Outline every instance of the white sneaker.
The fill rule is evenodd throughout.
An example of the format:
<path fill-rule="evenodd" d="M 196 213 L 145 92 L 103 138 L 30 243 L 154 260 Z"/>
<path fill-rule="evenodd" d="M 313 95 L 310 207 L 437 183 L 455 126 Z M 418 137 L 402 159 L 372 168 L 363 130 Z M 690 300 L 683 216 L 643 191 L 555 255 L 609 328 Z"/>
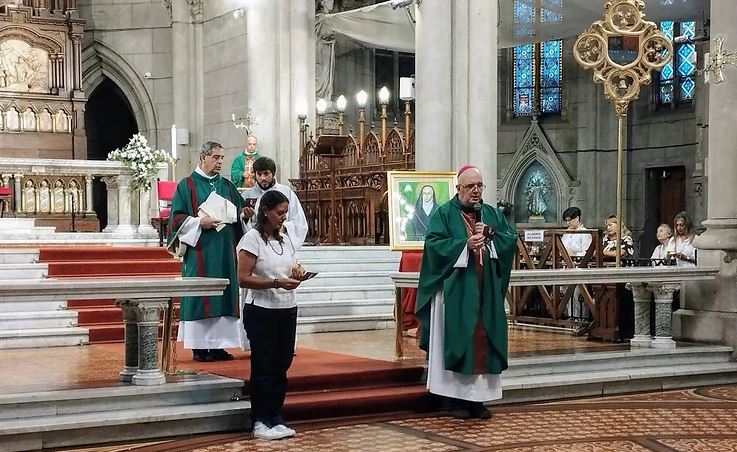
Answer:
<path fill-rule="evenodd" d="M 295 430 L 290 428 L 283 424 L 279 424 L 271 428 L 272 431 L 277 432 L 281 435 L 280 438 L 292 437 L 296 434 Z"/>
<path fill-rule="evenodd" d="M 254 438 L 265 439 L 269 440 L 282 438 L 284 436 L 279 436 L 278 432 L 271 429 L 262 422 L 258 421 L 254 425 L 252 434 Z"/>

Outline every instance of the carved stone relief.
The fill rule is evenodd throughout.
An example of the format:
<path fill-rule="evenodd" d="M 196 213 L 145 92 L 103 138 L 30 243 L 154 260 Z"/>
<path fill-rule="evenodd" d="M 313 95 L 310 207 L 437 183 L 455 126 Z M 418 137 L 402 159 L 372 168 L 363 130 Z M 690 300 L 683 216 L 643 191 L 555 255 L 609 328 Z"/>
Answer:
<path fill-rule="evenodd" d="M 9 92 L 24 92 L 49 93 L 49 54 L 45 50 L 33 47 L 21 39 L 6 39 L 0 43 L 0 91 Z"/>

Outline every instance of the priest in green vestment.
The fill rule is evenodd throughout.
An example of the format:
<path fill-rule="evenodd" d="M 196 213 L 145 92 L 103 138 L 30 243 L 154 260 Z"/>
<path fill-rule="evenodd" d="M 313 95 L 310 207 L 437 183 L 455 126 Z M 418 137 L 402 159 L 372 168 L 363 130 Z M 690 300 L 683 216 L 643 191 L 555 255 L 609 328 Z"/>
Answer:
<path fill-rule="evenodd" d="M 488 418 L 492 415 L 482 402 L 501 398 L 501 372 L 507 368 L 507 325 L 504 302 L 509 280 L 517 235 L 500 210 L 483 203 L 482 197 L 484 186 L 481 172 L 473 165 L 466 165 L 458 171 L 457 196 L 438 208 L 431 218 L 425 240 L 418 290 L 416 309 L 421 329 L 420 345 L 428 354 L 428 386 L 429 392 L 450 398 L 451 414 L 458 418 Z"/>
<path fill-rule="evenodd" d="M 250 134 L 246 139 L 246 149 L 235 158 L 231 166 L 231 181 L 239 188 L 250 188 L 254 186 L 255 178 L 253 167 L 253 163 L 261 156 L 257 149 L 257 138 Z"/>
<path fill-rule="evenodd" d="M 186 246 L 186 252 L 183 257 L 182 277 L 209 277 L 230 279 L 230 284 L 221 296 L 182 297 L 178 340 L 183 342 L 185 348 L 192 349 L 194 360 L 201 361 L 232 360 L 232 356 L 224 349 L 240 347 L 238 284 L 235 248 L 242 234 L 242 229 L 239 217 L 243 204 L 241 196 L 233 183 L 220 175 L 225 153 L 220 144 L 206 140 L 200 151 L 200 163 L 193 173 L 178 183 L 173 199 L 170 220 L 169 242 L 177 240 Z"/>

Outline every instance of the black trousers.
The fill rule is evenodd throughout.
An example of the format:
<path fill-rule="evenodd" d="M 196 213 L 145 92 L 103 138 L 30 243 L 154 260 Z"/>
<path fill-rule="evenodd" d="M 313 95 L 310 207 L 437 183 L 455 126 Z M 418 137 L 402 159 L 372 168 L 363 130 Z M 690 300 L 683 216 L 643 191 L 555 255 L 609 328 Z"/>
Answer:
<path fill-rule="evenodd" d="M 297 316 L 297 307 L 284 309 L 269 309 L 250 304 L 245 304 L 243 313 L 244 325 L 251 348 L 251 365 L 250 380 L 251 414 L 253 423 L 261 421 L 269 427 L 283 423 L 281 412 L 285 397 L 287 386 L 287 371 L 293 362 Z"/>

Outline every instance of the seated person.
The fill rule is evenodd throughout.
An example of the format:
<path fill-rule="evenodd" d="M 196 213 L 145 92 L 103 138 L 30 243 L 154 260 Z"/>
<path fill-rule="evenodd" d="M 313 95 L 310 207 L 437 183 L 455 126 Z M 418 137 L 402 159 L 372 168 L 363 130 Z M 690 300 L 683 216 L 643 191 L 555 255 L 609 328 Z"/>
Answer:
<path fill-rule="evenodd" d="M 658 264 L 657 260 L 671 260 L 675 252 L 675 243 L 673 238 L 672 229 L 668 224 L 663 223 L 658 227 L 656 236 L 660 244 L 656 247 L 651 256 L 651 260 L 653 260 L 653 266 Z"/>
<path fill-rule="evenodd" d="M 603 237 L 603 255 L 606 260 L 614 260 L 616 256 L 616 243 L 620 225 L 619 220 L 616 215 L 610 215 L 605 221 L 604 225 L 605 229 L 605 233 Z M 627 227 L 622 222 L 621 227 L 622 231 L 621 244 L 621 258 L 630 257 L 634 257 L 634 248 L 631 233 Z"/>
<path fill-rule="evenodd" d="M 560 238 L 570 257 L 583 257 L 588 249 L 592 241 L 592 236 L 589 234 L 565 234 Z M 581 221 L 581 210 L 576 207 L 568 207 L 563 213 L 562 218 L 567 224 L 567 229 L 574 231 L 587 230 Z"/>

